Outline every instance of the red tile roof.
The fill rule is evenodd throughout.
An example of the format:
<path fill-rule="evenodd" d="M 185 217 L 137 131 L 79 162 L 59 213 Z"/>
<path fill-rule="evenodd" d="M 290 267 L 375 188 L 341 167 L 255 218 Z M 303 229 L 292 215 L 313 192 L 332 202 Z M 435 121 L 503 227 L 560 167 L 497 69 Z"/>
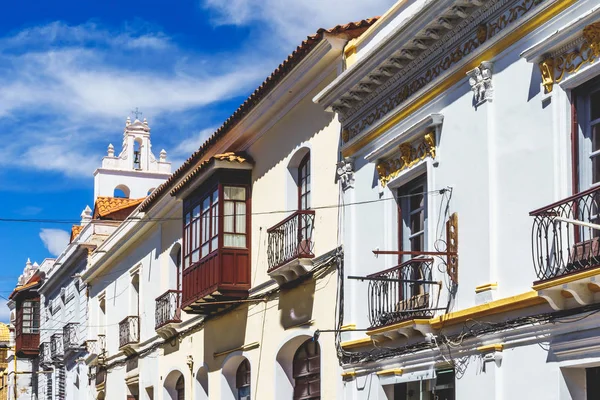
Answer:
<path fill-rule="evenodd" d="M 83 226 L 79 225 L 73 225 L 72 227 L 70 241 L 71 242 L 77 237 L 82 230 L 83 228 Z"/>
<path fill-rule="evenodd" d="M 122 198 L 108 197 L 103 197 L 99 196 L 96 200 L 94 207 L 93 219 L 104 218 L 116 212 L 132 207 L 136 206 L 142 203 L 145 198 L 137 199 Z"/>
<path fill-rule="evenodd" d="M 153 204 L 159 198 L 192 168 L 195 164 L 199 162 L 212 147 L 242 119 L 259 104 L 261 100 L 295 68 L 321 41 L 325 35 L 343 35 L 349 40 L 359 36 L 377 21 L 378 17 L 376 17 L 333 27 L 329 29 L 319 29 L 316 34 L 307 37 L 266 79 L 213 134 L 210 138 L 203 143 L 198 150 L 194 153 L 172 174 L 170 178 L 150 194 L 142 204 L 141 211 L 147 211 Z"/>

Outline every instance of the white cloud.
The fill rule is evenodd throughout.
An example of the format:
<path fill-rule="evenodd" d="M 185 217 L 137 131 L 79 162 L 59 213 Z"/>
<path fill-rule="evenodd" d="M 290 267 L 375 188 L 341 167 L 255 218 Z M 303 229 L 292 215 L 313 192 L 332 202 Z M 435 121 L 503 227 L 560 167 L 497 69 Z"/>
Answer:
<path fill-rule="evenodd" d="M 249 25 L 259 21 L 261 26 L 267 26 L 276 33 L 276 37 L 282 38 L 285 45 L 298 44 L 300 40 L 313 33 L 319 28 L 328 28 L 341 24 L 373 17 L 382 14 L 395 3 L 395 0 L 301 0 L 233 0 L 229 1 L 215 0 L 204 0 L 204 6 L 215 12 L 214 22 L 218 24 Z"/>
<path fill-rule="evenodd" d="M 10 318 L 10 310 L 7 305 L 7 301 L 4 299 L 0 299 L 0 322 L 7 323 L 9 322 Z"/>
<path fill-rule="evenodd" d="M 117 133 L 128 111 L 138 106 L 151 121 L 166 113 L 175 120 L 178 113 L 184 113 L 220 102 L 250 91 L 266 74 L 268 62 L 256 55 L 239 53 L 210 55 L 179 48 L 169 37 L 158 31 L 137 32 L 130 29 L 120 32 L 113 32 L 90 23 L 72 27 L 58 22 L 24 30 L 10 37 L 0 38 L 0 139 L 5 144 L 0 166 L 59 172 L 69 176 L 89 176 L 99 164 L 98 143 L 104 151 L 110 139 L 106 139 L 106 133 Z"/>
<path fill-rule="evenodd" d="M 170 158 L 172 165 L 172 171 L 176 170 L 191 154 L 198 150 L 202 143 L 208 139 L 214 132 L 217 128 L 209 127 L 211 128 L 206 128 L 184 139 L 179 141 L 175 148 L 168 152 L 168 157 Z"/>
<path fill-rule="evenodd" d="M 47 249 L 53 256 L 57 256 L 61 254 L 68 244 L 70 239 L 70 235 L 68 232 L 58 229 L 43 228 L 40 232 L 39 236 Z"/>

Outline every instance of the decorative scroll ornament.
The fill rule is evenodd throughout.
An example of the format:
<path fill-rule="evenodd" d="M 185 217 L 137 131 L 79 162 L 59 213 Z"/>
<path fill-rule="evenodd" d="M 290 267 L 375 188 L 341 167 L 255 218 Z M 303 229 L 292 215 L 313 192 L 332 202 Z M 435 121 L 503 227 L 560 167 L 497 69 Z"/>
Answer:
<path fill-rule="evenodd" d="M 344 192 L 350 188 L 354 188 L 354 171 L 353 158 L 347 157 L 337 163 L 337 176 L 342 188 Z"/>
<path fill-rule="evenodd" d="M 487 101 L 491 101 L 493 96 L 493 87 L 492 82 L 493 64 L 492 62 L 484 61 L 477 67 L 466 73 L 469 77 L 469 83 L 474 94 L 474 104 L 476 107 Z"/>
<path fill-rule="evenodd" d="M 588 64 L 592 64 L 600 58 L 600 22 L 589 25 L 584 28 L 582 33 L 583 41 L 573 50 L 553 57 L 549 56 L 539 63 L 539 66 L 542 77 L 542 84 L 548 93 L 552 92 L 554 84 L 561 82 L 565 77 L 578 71 L 584 66 Z"/>
<path fill-rule="evenodd" d="M 435 160 L 436 152 L 436 146 L 434 133 L 430 132 L 421 138 L 414 141 L 404 143 L 399 146 L 400 155 L 391 159 L 379 162 L 376 167 L 381 185 L 383 188 L 393 179 L 398 176 L 400 172 L 413 166 L 424 159 L 429 156 Z"/>

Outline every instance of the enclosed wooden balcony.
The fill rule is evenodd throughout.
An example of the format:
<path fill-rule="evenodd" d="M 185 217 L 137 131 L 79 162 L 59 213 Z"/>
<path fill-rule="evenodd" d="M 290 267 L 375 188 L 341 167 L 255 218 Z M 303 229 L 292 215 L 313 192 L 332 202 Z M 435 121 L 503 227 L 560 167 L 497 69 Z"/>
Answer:
<path fill-rule="evenodd" d="M 137 349 L 137 344 L 139 343 L 140 337 L 139 316 L 128 316 L 119 323 L 119 348 L 127 354 L 133 354 Z"/>
<path fill-rule="evenodd" d="M 16 335 L 15 341 L 16 349 L 17 353 L 22 355 L 33 356 L 39 354 L 39 333 L 22 333 Z"/>
<path fill-rule="evenodd" d="M 157 298 L 156 297 L 155 320 L 155 329 L 161 337 L 166 338 L 173 336 L 176 332 L 176 325 L 181 322 L 181 311 L 180 307 L 181 303 L 181 291 L 177 290 L 169 290 Z"/>
<path fill-rule="evenodd" d="M 583 306 L 595 301 L 594 297 L 600 292 L 600 283 L 596 279 L 600 272 L 600 188 L 593 188 L 529 213 L 534 218 L 532 230 L 532 251 L 534 268 L 537 278 L 533 288 L 556 309 L 562 309 L 571 301 Z"/>
<path fill-rule="evenodd" d="M 312 264 L 314 244 L 313 237 L 315 214 L 315 210 L 300 210 L 295 212 L 274 226 L 267 230 L 268 238 L 268 274 L 280 285 L 290 282 L 307 273 L 310 269 Z"/>

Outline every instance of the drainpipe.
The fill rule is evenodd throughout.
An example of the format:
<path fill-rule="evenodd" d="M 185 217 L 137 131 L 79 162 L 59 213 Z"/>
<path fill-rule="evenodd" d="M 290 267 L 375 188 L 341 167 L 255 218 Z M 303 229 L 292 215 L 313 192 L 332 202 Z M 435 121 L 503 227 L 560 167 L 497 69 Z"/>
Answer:
<path fill-rule="evenodd" d="M 15 346 L 11 349 L 13 349 L 14 367 L 13 378 L 14 382 L 13 383 L 14 400 L 17 400 L 17 357 L 16 346 Z"/>

